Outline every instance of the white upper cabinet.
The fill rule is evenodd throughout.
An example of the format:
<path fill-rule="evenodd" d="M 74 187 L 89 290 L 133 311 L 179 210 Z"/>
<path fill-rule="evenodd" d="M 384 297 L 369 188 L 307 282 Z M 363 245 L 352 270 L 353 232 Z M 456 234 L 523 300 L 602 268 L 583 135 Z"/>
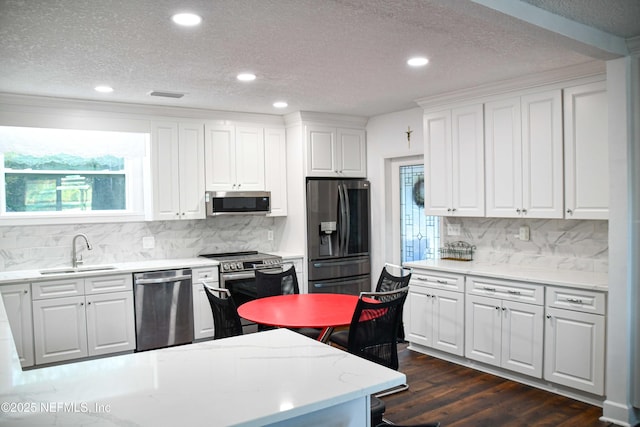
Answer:
<path fill-rule="evenodd" d="M 365 134 L 364 130 L 356 129 L 347 129 L 313 125 L 306 127 L 307 161 L 307 176 L 336 177 L 349 177 L 362 178 L 366 177 L 366 157 Z"/>
<path fill-rule="evenodd" d="M 154 122 L 153 127 L 151 157 L 152 161 L 153 203 L 154 219 L 159 220 L 190 219 L 201 219 L 205 217 L 204 193 L 204 146 L 203 123 Z"/>
<path fill-rule="evenodd" d="M 486 215 L 493 217 L 563 218 L 563 159 L 561 94 L 560 89 L 546 92 L 485 103 L 486 187 Z"/>
<path fill-rule="evenodd" d="M 425 215 L 477 217 L 484 216 L 484 157 L 483 106 L 479 104 L 425 115 L 424 120 L 425 150 L 425 162 L 427 169 L 425 176 Z"/>
<path fill-rule="evenodd" d="M 223 125 L 205 125 L 205 158 L 206 182 L 205 186 L 207 191 L 260 191 L 265 190 L 265 161 L 264 132 L 262 127 L 247 127 Z"/>
<path fill-rule="evenodd" d="M 269 216 L 287 216 L 287 179 L 286 138 L 284 128 L 267 128 L 264 130 L 265 140 L 265 186 L 266 190 L 271 192 L 271 212 Z"/>
<path fill-rule="evenodd" d="M 565 218 L 572 219 L 608 219 L 609 189 L 609 165 L 606 86 L 604 81 L 569 88 L 564 90 L 564 143 L 565 165 Z"/>

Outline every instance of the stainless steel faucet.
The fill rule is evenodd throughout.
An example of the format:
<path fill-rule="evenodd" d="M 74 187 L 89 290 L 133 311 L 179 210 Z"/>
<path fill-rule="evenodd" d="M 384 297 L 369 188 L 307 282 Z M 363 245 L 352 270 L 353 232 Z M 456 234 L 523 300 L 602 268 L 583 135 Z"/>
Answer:
<path fill-rule="evenodd" d="M 79 237 L 83 238 L 86 244 L 87 250 L 92 250 L 92 247 L 88 240 L 86 234 L 81 233 L 74 236 L 72 243 L 72 268 L 76 268 L 83 263 L 82 255 L 78 255 L 76 248 L 76 242 Z"/>

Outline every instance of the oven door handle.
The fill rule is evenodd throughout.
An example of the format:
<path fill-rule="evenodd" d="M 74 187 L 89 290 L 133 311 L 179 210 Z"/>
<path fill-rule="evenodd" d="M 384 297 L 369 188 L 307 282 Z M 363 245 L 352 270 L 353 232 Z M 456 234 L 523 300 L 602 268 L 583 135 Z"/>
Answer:
<path fill-rule="evenodd" d="M 255 274 L 253 270 L 251 271 L 244 272 L 230 273 L 223 273 L 220 278 L 224 281 L 255 278 Z"/>

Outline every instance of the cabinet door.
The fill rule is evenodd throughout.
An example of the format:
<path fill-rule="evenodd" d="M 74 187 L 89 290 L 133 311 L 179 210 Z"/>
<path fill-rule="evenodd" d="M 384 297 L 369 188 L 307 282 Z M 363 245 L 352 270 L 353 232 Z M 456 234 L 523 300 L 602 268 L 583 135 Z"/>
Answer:
<path fill-rule="evenodd" d="M 203 288 L 203 282 L 213 287 L 219 286 L 218 279 L 218 273 L 216 268 L 200 268 L 192 270 L 193 284 L 193 290 L 192 294 L 193 302 L 194 328 L 194 340 L 210 338 L 214 337 L 214 324 L 211 306 Z"/>
<path fill-rule="evenodd" d="M 404 320 L 406 331 L 406 338 L 408 341 L 426 346 L 431 346 L 433 339 L 432 335 L 433 325 L 432 320 L 433 316 L 432 301 L 432 296 L 428 288 L 414 286 L 410 286 L 408 295 L 404 310 Z"/>
<path fill-rule="evenodd" d="M 177 161 L 179 156 L 178 135 L 178 124 L 174 122 L 157 122 L 153 124 L 151 156 L 151 162 L 153 189 L 153 200 L 154 218 L 158 220 L 173 220 L 179 218 L 180 206 L 180 184 L 179 165 Z"/>
<path fill-rule="evenodd" d="M 35 359 L 36 364 L 42 364 L 69 360 L 88 356 L 85 309 L 85 296 L 71 297 L 39 300 L 33 301 L 33 312 Z"/>
<path fill-rule="evenodd" d="M 480 361 L 492 365 L 501 366 L 501 302 L 500 300 L 472 295 L 467 295 L 465 304 L 466 308 L 465 325 L 465 354 L 467 358 Z"/>
<path fill-rule="evenodd" d="M 545 359 L 544 378 L 549 381 L 598 395 L 604 395 L 605 316 L 546 307 L 545 338 Z"/>
<path fill-rule="evenodd" d="M 460 356 L 464 356 L 464 294 L 448 291 L 434 289 L 430 291 L 433 295 L 432 300 L 433 319 L 432 346 L 437 349 Z"/>
<path fill-rule="evenodd" d="M 452 175 L 451 122 L 451 112 L 447 111 L 424 115 L 425 163 L 426 167 L 424 180 L 425 184 L 424 201 L 425 215 L 445 216 L 452 214 L 453 203 L 452 196 Z"/>
<path fill-rule="evenodd" d="M 484 140 L 483 109 L 481 104 L 453 109 L 451 113 L 451 147 L 452 151 L 451 158 L 451 192 L 452 207 L 454 215 L 469 217 L 482 217 L 485 213 L 485 187 L 484 164 Z"/>
<path fill-rule="evenodd" d="M 522 208 L 522 158 L 520 98 L 513 98 L 505 100 L 485 103 L 485 141 L 486 157 L 485 161 L 486 181 L 486 215 L 490 217 L 520 217 Z"/>
<path fill-rule="evenodd" d="M 337 176 L 336 153 L 336 128 L 313 126 L 307 126 L 306 134 L 307 154 L 307 176 L 322 176 L 333 177 Z"/>
<path fill-rule="evenodd" d="M 265 189 L 265 171 L 264 132 L 262 127 L 237 127 L 235 140 L 236 150 L 236 190 L 253 191 L 261 191 Z"/>
<path fill-rule="evenodd" d="M 205 205 L 204 200 L 205 186 L 204 182 L 205 178 L 204 157 L 204 129 L 202 124 L 179 124 L 179 156 L 178 156 L 180 184 L 179 193 L 180 219 L 201 219 L 205 218 Z"/>
<path fill-rule="evenodd" d="M 206 124 L 205 129 L 205 185 L 206 191 L 226 191 L 235 190 L 236 180 L 236 161 L 235 138 L 235 128 L 232 126 L 214 125 Z"/>
<path fill-rule="evenodd" d="M 556 90 L 522 97 L 522 201 L 522 212 L 526 217 L 539 218 L 562 218 L 564 197 L 563 176 L 562 116 L 561 90 Z"/>
<path fill-rule="evenodd" d="M 582 219 L 608 219 L 609 191 L 609 165 L 606 85 L 604 81 L 565 89 L 564 94 L 564 136 L 565 190 L 565 218 Z"/>
<path fill-rule="evenodd" d="M 86 316 L 87 332 L 88 354 L 92 356 L 133 350 L 136 346 L 133 295 L 132 291 L 125 291 L 86 296 Z"/>
<path fill-rule="evenodd" d="M 267 128 L 265 131 L 265 189 L 271 192 L 271 212 L 269 216 L 287 216 L 287 159 L 285 130 L 281 128 Z"/>
<path fill-rule="evenodd" d="M 543 338 L 543 306 L 515 302 L 504 300 L 502 304 L 502 344 L 501 367 L 538 378 L 542 378 Z"/>
<path fill-rule="evenodd" d="M 352 178 L 366 178 L 366 149 L 365 134 L 364 130 L 350 129 L 337 129 L 337 136 L 338 148 L 337 153 L 338 157 L 336 161 L 338 172 L 341 176 Z"/>
<path fill-rule="evenodd" d="M 29 284 L 18 284 L 14 285 L 6 285 L 0 286 L 0 294 L 3 300 L 8 319 L 11 329 L 18 357 L 22 366 L 26 367 L 34 365 L 32 309 L 30 286 Z"/>

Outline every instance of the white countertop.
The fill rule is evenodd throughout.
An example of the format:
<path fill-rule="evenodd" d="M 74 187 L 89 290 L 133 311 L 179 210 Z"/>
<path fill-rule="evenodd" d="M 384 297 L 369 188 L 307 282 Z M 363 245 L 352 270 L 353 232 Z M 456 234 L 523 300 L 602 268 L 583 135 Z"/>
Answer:
<path fill-rule="evenodd" d="M 15 426 L 153 426 L 225 426 L 229 425 L 260 426 L 321 410 L 405 383 L 405 375 L 347 353 L 285 329 L 280 329 L 225 339 L 24 371 L 20 367 L 3 304 L 0 306 L 0 423 Z"/>
<path fill-rule="evenodd" d="M 550 269 L 545 269 L 512 264 L 493 264 L 471 261 L 433 260 L 425 260 L 405 263 L 406 266 L 418 269 L 428 269 L 460 274 L 482 276 L 512 280 L 521 280 L 543 284 L 602 291 L 608 291 L 608 274 L 604 273 Z"/>
<path fill-rule="evenodd" d="M 48 274 L 44 275 L 40 273 L 38 269 L 0 272 L 0 284 L 41 281 L 58 279 L 72 275 L 76 277 L 101 276 L 112 274 L 117 274 L 171 269 L 182 268 L 193 268 L 218 266 L 220 262 L 202 257 L 194 257 L 196 258 L 172 259 L 149 260 L 119 263 L 110 263 L 107 265 L 115 267 L 114 269 L 97 271 L 90 271 L 74 273 Z"/>

